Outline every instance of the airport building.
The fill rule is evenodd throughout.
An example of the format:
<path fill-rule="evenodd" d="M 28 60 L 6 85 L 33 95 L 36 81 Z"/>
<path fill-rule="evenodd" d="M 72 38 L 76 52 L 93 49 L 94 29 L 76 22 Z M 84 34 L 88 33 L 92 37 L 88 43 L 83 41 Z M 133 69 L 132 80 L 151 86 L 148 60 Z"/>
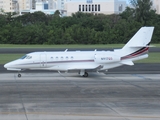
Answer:
<path fill-rule="evenodd" d="M 12 0 L 0 0 L 0 11 L 9 12 L 13 12 L 13 5 L 12 7 L 13 3 Z"/>
<path fill-rule="evenodd" d="M 152 0 L 153 4 L 153 9 L 155 9 L 157 14 L 160 14 L 160 0 Z"/>
<path fill-rule="evenodd" d="M 78 11 L 86 13 L 101 14 L 99 13 L 108 14 L 118 14 L 124 11 L 127 6 L 126 0 L 0 0 L 0 13 L 1 11 L 8 12 L 15 12 L 20 14 L 24 14 L 28 12 L 32 13 L 36 11 L 41 11 L 47 14 L 55 14 L 53 13 L 57 10 L 59 10 L 63 16 L 71 16 L 73 12 L 74 13 L 78 12 Z M 152 0 L 153 4 L 153 9 L 155 9 L 157 14 L 160 14 L 160 0 Z"/>
<path fill-rule="evenodd" d="M 30 12 L 28 13 L 33 13 L 37 11 L 41 11 L 45 13 L 46 14 L 54 14 L 54 12 L 58 9 L 56 8 L 57 4 L 54 0 L 38 0 L 34 1 L 34 2 L 30 0 L 30 9 L 26 9 L 28 8 L 20 10 L 20 14 L 24 14 Z"/>
<path fill-rule="evenodd" d="M 24 14 L 29 12 L 32 13 L 36 12 L 37 11 L 41 11 L 45 13 L 46 14 L 54 14 L 56 10 L 59 10 L 61 13 L 62 15 L 65 10 L 64 9 L 64 5 L 66 1 L 64 0 L 34 0 L 34 2 L 31 0 L 29 0 L 28 3 L 29 6 L 30 4 L 30 7 L 25 7 L 24 9 L 20 9 L 20 14 Z"/>
<path fill-rule="evenodd" d="M 79 11 L 82 12 L 87 13 L 100 14 L 98 13 L 109 14 L 118 14 L 124 11 L 126 7 L 127 6 L 126 1 L 112 0 L 68 0 L 67 2 L 66 0 L 65 6 L 65 10 L 67 11 L 66 15 L 71 17 L 72 13 L 75 13 Z"/>
<path fill-rule="evenodd" d="M 112 0 L 0 0 L 0 9 L 1 7 L 4 11 L 5 12 L 16 12 L 22 14 L 28 12 L 32 13 L 36 11 L 41 11 L 47 14 L 55 14 L 53 13 L 57 10 L 59 10 L 63 16 L 71 16 L 73 12 L 74 13 L 75 13 L 79 11 L 84 12 L 97 14 L 101 13 L 106 14 L 114 14 L 120 13 L 124 11 L 126 7 L 126 1 Z"/>

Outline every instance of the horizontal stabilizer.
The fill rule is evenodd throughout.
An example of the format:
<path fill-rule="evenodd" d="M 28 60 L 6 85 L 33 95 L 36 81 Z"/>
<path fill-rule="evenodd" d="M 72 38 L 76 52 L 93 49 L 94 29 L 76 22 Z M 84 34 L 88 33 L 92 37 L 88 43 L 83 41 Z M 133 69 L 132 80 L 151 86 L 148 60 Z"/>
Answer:
<path fill-rule="evenodd" d="M 150 47 L 156 47 L 152 45 L 148 45 L 146 46 L 130 46 L 130 48 L 137 48 Z"/>
<path fill-rule="evenodd" d="M 121 61 L 122 64 L 129 65 L 131 66 L 135 64 L 131 61 Z"/>

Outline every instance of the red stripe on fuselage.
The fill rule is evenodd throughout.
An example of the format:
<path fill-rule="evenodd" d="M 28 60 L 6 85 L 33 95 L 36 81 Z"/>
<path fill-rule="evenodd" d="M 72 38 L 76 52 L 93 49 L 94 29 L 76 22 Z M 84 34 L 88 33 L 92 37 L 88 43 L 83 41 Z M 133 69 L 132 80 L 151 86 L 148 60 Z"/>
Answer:
<path fill-rule="evenodd" d="M 149 47 L 145 47 L 129 55 L 122 57 L 121 56 L 121 60 L 132 58 L 136 56 L 141 55 L 147 52 L 148 52 Z"/>

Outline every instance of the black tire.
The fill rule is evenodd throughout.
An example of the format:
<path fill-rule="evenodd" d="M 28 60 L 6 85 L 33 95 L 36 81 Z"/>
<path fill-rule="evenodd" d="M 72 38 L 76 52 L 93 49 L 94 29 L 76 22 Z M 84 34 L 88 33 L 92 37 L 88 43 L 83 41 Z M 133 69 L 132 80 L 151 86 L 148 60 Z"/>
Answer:
<path fill-rule="evenodd" d="M 88 77 L 88 73 L 86 71 L 83 76 L 84 77 Z"/>
<path fill-rule="evenodd" d="M 18 74 L 19 79 L 21 76 L 21 74 Z"/>

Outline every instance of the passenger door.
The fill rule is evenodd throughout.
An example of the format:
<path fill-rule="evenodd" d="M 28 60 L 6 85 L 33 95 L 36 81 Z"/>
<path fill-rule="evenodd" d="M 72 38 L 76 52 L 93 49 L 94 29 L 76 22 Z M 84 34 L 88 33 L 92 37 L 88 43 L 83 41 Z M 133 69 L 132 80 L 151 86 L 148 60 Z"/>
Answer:
<path fill-rule="evenodd" d="M 40 54 L 40 67 L 47 67 L 47 55 L 45 54 Z"/>

